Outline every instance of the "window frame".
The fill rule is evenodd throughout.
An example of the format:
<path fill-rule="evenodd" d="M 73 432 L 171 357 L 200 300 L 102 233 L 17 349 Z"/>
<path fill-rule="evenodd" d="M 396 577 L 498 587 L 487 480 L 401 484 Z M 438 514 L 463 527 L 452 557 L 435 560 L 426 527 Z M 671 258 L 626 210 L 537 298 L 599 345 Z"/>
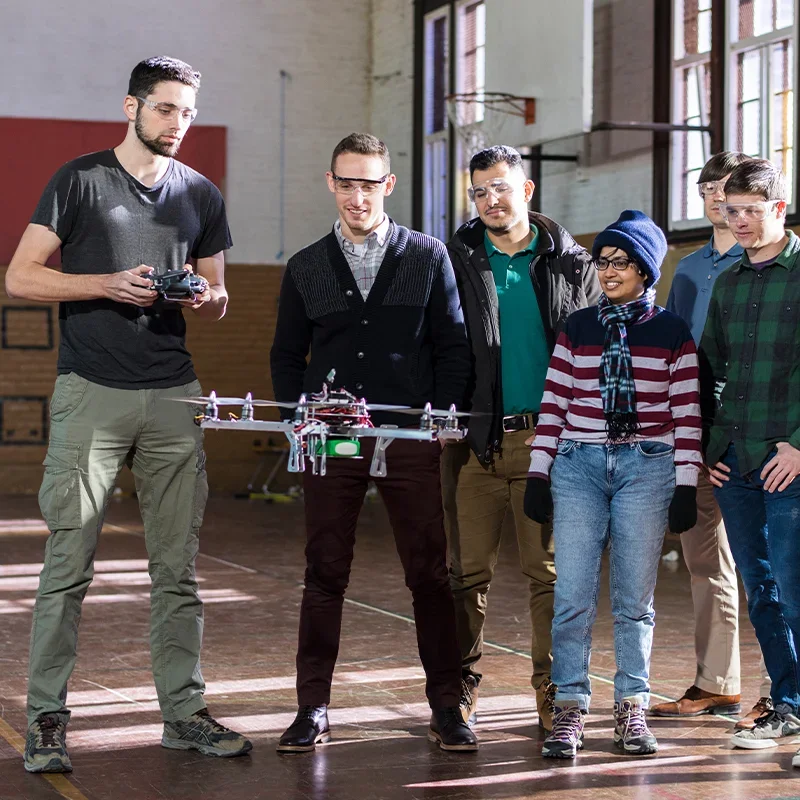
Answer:
<path fill-rule="evenodd" d="M 787 214 L 787 225 L 800 225 L 800 166 L 797 155 L 800 144 L 800 104 L 797 99 L 800 88 L 800 60 L 797 55 L 800 42 L 800 11 L 796 7 L 792 26 L 733 43 L 730 29 L 734 0 L 712 0 L 712 20 L 710 125 L 712 129 L 710 153 L 735 148 L 736 105 L 731 93 L 736 88 L 734 59 L 737 54 L 757 46 L 785 40 L 785 30 L 792 30 L 793 63 L 794 121 L 792 203 Z M 678 220 L 673 217 L 674 192 L 677 188 L 675 147 L 680 138 L 674 134 L 656 133 L 654 137 L 653 158 L 653 204 L 654 218 L 666 233 L 670 244 L 695 240 L 710 235 L 711 227 L 705 219 Z M 656 22 L 654 86 L 654 121 L 659 122 L 676 122 L 675 110 L 678 88 L 675 82 L 679 60 L 675 59 L 675 12 L 679 0 L 671 0 L 667 3 L 655 3 Z M 770 126 L 766 126 L 762 136 L 762 152 L 770 153 L 771 145 L 767 138 Z M 761 103 L 767 114 L 772 114 L 770 98 L 762 93 Z M 669 46 L 657 32 L 666 28 L 670 31 Z"/>

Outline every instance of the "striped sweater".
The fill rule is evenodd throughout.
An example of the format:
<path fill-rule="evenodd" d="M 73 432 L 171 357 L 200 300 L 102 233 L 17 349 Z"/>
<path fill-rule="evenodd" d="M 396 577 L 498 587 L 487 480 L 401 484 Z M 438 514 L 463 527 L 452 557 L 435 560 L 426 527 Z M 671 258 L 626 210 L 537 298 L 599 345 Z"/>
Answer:
<path fill-rule="evenodd" d="M 651 314 L 628 328 L 628 342 L 632 359 L 640 430 L 633 441 L 659 441 L 675 446 L 676 484 L 696 485 L 698 470 L 702 463 L 698 368 L 696 348 L 688 326 L 680 317 L 657 306 Z M 559 338 L 549 366 L 531 457 L 530 476 L 547 478 L 556 454 L 559 438 L 601 445 L 608 442 L 599 381 L 600 363 L 606 332 L 598 319 L 596 306 L 577 311 L 570 316 Z"/>

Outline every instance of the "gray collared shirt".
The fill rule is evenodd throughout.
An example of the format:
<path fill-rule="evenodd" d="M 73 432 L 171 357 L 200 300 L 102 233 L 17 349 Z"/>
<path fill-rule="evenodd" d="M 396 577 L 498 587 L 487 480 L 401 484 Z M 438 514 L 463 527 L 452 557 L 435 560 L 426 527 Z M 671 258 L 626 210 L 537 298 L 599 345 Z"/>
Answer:
<path fill-rule="evenodd" d="M 721 254 L 714 248 L 713 237 L 704 247 L 686 256 L 678 263 L 667 302 L 666 308 L 682 317 L 689 326 L 696 344 L 699 345 L 704 329 L 713 287 L 719 275 L 742 258 L 743 248 L 737 243 L 726 254 Z"/>
<path fill-rule="evenodd" d="M 391 225 L 388 216 L 384 215 L 384 219 L 379 226 L 366 237 L 363 243 L 357 244 L 345 237 L 342 231 L 341 222 L 337 219 L 333 229 L 345 257 L 350 267 L 363 299 L 366 300 L 383 261 L 389 244 L 389 234 Z"/>

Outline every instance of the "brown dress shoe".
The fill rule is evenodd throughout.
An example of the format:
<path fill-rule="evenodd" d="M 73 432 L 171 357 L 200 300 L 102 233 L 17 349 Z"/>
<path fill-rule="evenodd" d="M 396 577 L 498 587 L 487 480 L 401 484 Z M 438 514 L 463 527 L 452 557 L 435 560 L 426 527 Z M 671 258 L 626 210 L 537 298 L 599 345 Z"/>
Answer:
<path fill-rule="evenodd" d="M 736 731 L 753 729 L 755 725 L 755 720 L 763 714 L 773 709 L 773 703 L 770 697 L 761 697 L 748 714 L 736 723 L 734 727 Z"/>
<path fill-rule="evenodd" d="M 650 708 L 649 714 L 656 716 L 669 717 L 693 717 L 705 714 L 715 714 L 722 715 L 737 714 L 741 713 L 740 695 L 722 695 L 706 692 L 693 685 L 684 694 L 679 700 L 661 703 Z"/>
<path fill-rule="evenodd" d="M 536 689 L 536 698 L 539 721 L 539 726 L 547 732 L 551 732 L 553 727 L 553 719 L 555 711 L 554 706 L 554 702 L 557 686 L 548 679 Z"/>

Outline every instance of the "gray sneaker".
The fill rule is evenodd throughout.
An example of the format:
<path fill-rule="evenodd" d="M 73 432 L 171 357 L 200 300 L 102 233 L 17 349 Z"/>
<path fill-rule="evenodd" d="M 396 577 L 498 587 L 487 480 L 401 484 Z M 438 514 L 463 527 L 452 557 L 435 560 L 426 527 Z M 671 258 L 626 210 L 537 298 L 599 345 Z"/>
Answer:
<path fill-rule="evenodd" d="M 762 749 L 774 747 L 778 745 L 777 739 L 790 736 L 794 736 L 800 733 L 800 718 L 792 713 L 782 713 L 774 709 L 765 713 L 756 720 L 753 728 L 748 730 L 738 730 L 731 738 L 731 744 L 735 747 L 745 749 Z"/>
<path fill-rule="evenodd" d="M 613 738 L 615 745 L 625 753 L 633 755 L 644 755 L 656 753 L 658 749 L 657 739 L 648 728 L 643 707 L 632 698 L 623 698 L 622 703 L 615 703 L 614 709 L 615 727 Z"/>
<path fill-rule="evenodd" d="M 72 772 L 73 768 L 65 745 L 67 721 L 57 714 L 46 714 L 38 717 L 28 728 L 24 756 L 24 767 L 26 771 L 33 773 L 59 773 Z"/>
<path fill-rule="evenodd" d="M 204 709 L 187 718 L 172 722 L 165 722 L 161 745 L 166 748 L 184 750 L 194 749 L 205 755 L 224 757 L 233 757 L 247 754 L 252 748 L 252 744 L 248 739 L 220 724 Z"/>

